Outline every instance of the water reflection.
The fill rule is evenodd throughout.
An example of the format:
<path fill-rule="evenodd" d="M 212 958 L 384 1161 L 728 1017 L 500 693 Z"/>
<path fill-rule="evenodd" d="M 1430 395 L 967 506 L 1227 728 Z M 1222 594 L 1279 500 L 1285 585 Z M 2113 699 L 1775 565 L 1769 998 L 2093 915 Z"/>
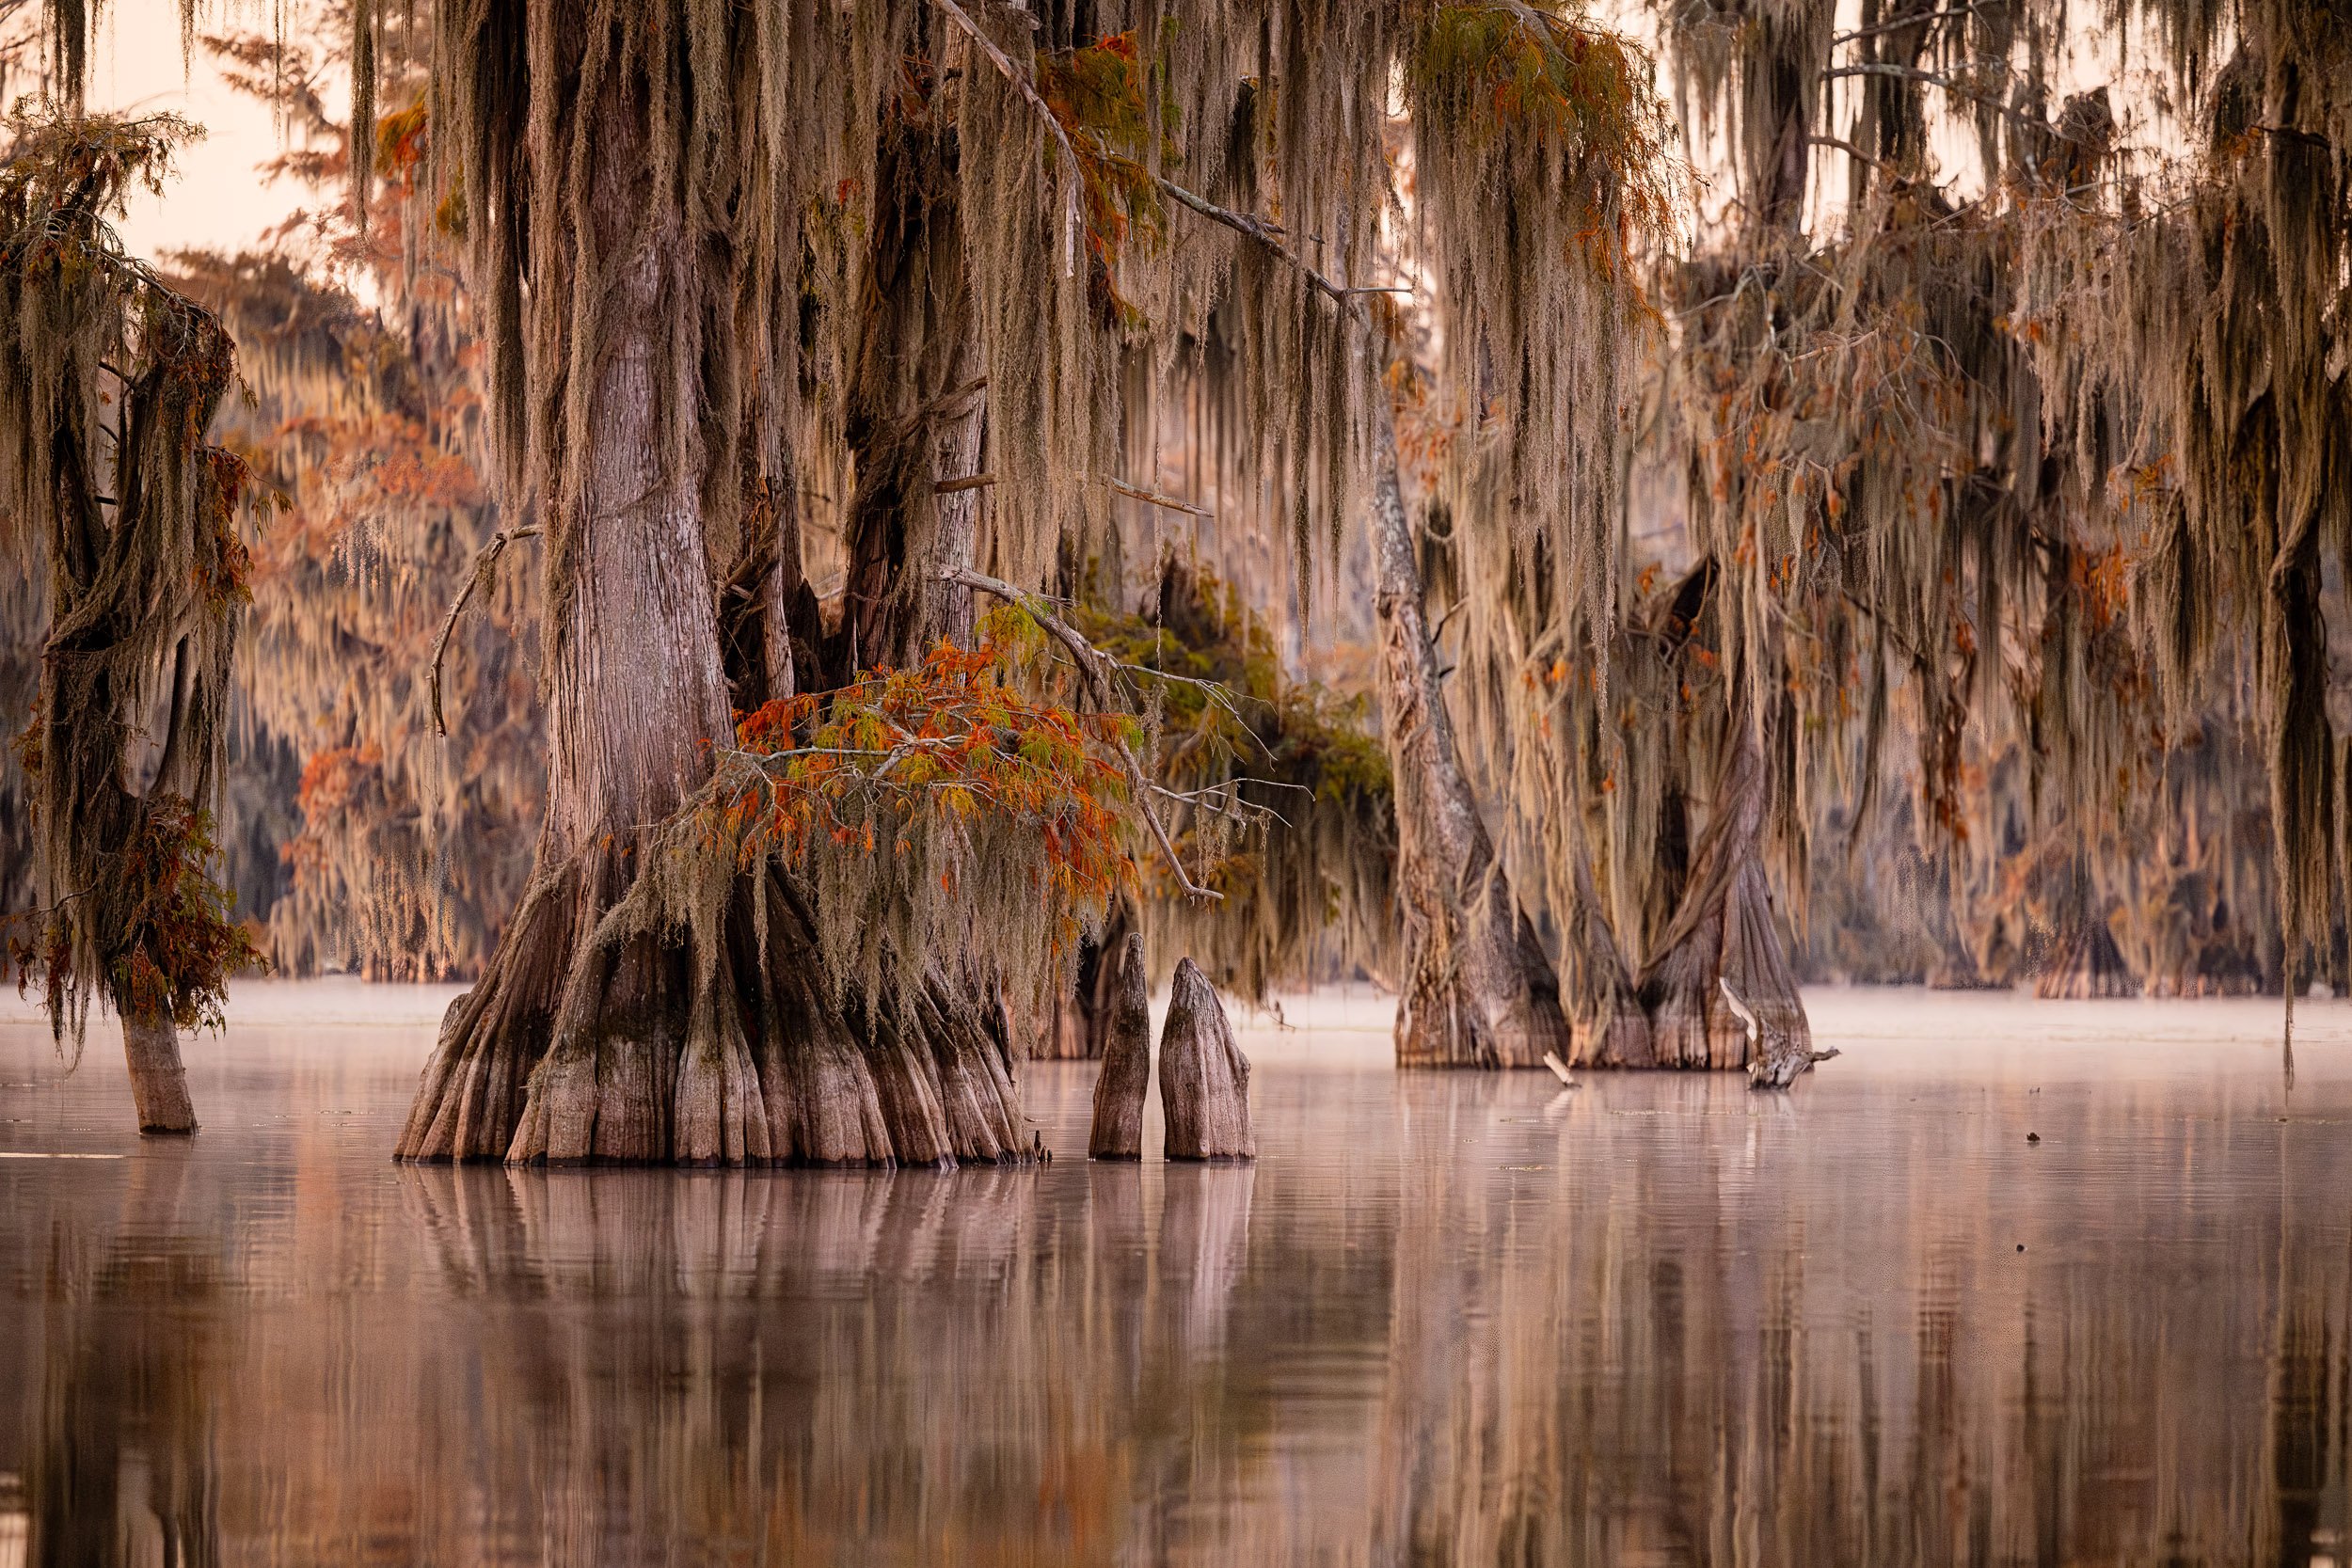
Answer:
<path fill-rule="evenodd" d="M 1860 1047 L 1795 1098 L 1754 1097 L 1730 1077 L 1597 1077 L 1573 1096 L 1536 1076 L 1413 1075 L 1272 1061 L 1259 1071 L 1258 1167 L 1091 1166 L 885 1175 L 575 1173 L 391 1167 L 382 1160 L 414 1071 L 415 1044 L 240 1031 L 215 1066 L 207 1134 L 191 1148 L 115 1162 L 0 1161 L 0 1560 L 72 1563 L 1549 1563 L 2343 1562 L 2352 1328 L 2352 1079 L 2344 1047 L 2310 1046 L 2293 1101 L 2252 1053 L 2153 1053 L 2122 1019 L 2112 1037 L 1938 1062 Z M 0 1087 L 19 1148 L 106 1149 L 119 1085 Z M 1039 1064 L 1026 1091 L 1051 1145 L 1083 1148 L 1091 1068 Z M 0 1084 L 38 1078 L 38 1049 L 0 1035 Z"/>

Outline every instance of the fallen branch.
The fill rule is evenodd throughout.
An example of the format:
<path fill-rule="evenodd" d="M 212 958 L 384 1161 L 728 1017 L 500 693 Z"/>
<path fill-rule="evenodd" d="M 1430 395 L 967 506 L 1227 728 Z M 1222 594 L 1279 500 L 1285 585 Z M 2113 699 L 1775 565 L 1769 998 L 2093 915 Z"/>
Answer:
<path fill-rule="evenodd" d="M 459 615 L 478 588 L 483 587 L 507 546 L 518 540 L 538 536 L 544 531 L 540 526 L 535 525 L 501 531 L 493 536 L 477 554 L 469 575 L 447 612 L 436 638 L 429 668 L 429 689 L 431 715 L 437 738 L 446 738 L 441 692 L 441 671 L 446 649 Z"/>
<path fill-rule="evenodd" d="M 1048 608 L 1039 598 L 997 578 L 964 568 L 950 567 L 941 573 L 941 579 L 990 594 L 1022 610 L 1068 649 L 1100 708 L 1106 713 L 1119 711 L 1111 677 L 1118 665 Z M 1146 776 L 1124 739 L 1113 734 L 1111 738 L 1128 777 L 1138 808 L 1184 893 L 1194 897 L 1222 901 L 1223 894 L 1196 884 L 1185 870 L 1166 828 L 1148 802 L 1157 787 Z"/>

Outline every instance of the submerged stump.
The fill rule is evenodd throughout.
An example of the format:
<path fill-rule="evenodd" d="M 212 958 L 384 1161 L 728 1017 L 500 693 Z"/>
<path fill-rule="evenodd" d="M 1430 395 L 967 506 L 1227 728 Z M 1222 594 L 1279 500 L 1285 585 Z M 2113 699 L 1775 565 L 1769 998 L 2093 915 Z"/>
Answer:
<path fill-rule="evenodd" d="M 1255 1148 L 1248 1099 L 1249 1064 L 1239 1049 L 1215 990 L 1198 966 L 1187 957 L 1177 965 L 1160 1042 L 1159 1081 L 1166 1127 L 1165 1154 L 1170 1160 L 1255 1159 Z"/>
<path fill-rule="evenodd" d="M 1135 1161 L 1142 1157 L 1142 1123 L 1151 1073 L 1151 1039 L 1145 959 L 1141 934 L 1131 931 L 1126 938 L 1113 989 L 1101 1073 L 1096 1082 L 1089 1154 L 1091 1159 Z"/>

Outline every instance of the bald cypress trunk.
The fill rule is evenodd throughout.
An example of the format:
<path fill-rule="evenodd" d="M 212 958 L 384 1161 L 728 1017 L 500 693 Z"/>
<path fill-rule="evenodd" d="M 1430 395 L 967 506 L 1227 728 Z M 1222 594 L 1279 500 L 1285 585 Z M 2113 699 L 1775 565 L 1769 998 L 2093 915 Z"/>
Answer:
<path fill-rule="evenodd" d="M 1667 1068 L 1734 1069 L 1755 1066 L 1748 1029 L 1724 993 L 1725 986 L 1758 1021 L 1764 1047 L 1810 1053 L 1811 1035 L 1799 991 L 1774 923 L 1761 846 L 1770 790 L 1758 740 L 1744 717 L 1735 717 L 1708 822 L 1698 844 L 1681 901 L 1640 982 L 1641 995 L 1649 1011 L 1653 1055 L 1650 1065 Z"/>
<path fill-rule="evenodd" d="M 914 666 L 940 640 L 969 646 L 975 625 L 971 590 L 940 580 L 943 568 L 974 566 L 983 487 L 966 483 L 980 478 L 987 398 L 957 198 L 957 136 L 934 103 L 909 93 L 895 107 L 879 147 L 877 227 L 870 253 L 872 296 L 851 390 L 850 440 L 857 458 L 857 482 L 846 529 L 850 559 L 845 624 L 849 670 Z"/>
<path fill-rule="evenodd" d="M 1168 1009 L 1163 1022 L 1158 1068 L 1168 1160 L 1255 1159 L 1256 1148 L 1248 1094 L 1250 1065 L 1239 1048 L 1215 990 L 1189 958 L 1179 960 L 1172 980 Z"/>
<path fill-rule="evenodd" d="M 167 1013 L 131 1011 L 121 1017 L 126 1057 L 140 1131 L 146 1133 L 187 1133 L 198 1130 L 179 1046 L 177 1027 Z"/>
<path fill-rule="evenodd" d="M 671 890 L 649 880 L 660 827 L 691 802 L 733 728 L 703 512 L 715 429 L 706 422 L 707 387 L 679 386 L 679 372 L 723 346 L 686 356 L 678 337 L 714 329 L 691 308 L 735 294 L 730 255 L 696 227 L 709 215 L 645 173 L 660 165 L 649 131 L 668 87 L 644 74 L 675 64 L 659 55 L 588 71 L 597 89 L 576 105 L 564 177 L 586 181 L 578 230 L 533 256 L 530 381 L 586 375 L 564 389 L 584 422 L 540 489 L 548 532 L 547 698 L 551 755 L 548 811 L 529 889 L 481 983 L 452 1007 L 398 1148 L 402 1158 L 683 1164 L 932 1164 L 1025 1158 L 1009 1038 L 994 1003 L 935 972 L 919 985 L 846 996 L 825 983 L 817 951 L 818 911 L 767 865 L 739 871 L 709 919 L 680 920 Z M 582 287 L 594 299 L 595 352 L 576 354 L 554 312 Z M 599 45 L 544 17 L 539 43 L 594 63 Z M 769 627 L 761 657 L 769 684 L 808 685 Z M 781 568 L 769 580 L 770 611 L 791 615 L 798 573 Z M 532 157 L 558 161 L 565 149 L 532 146 Z"/>
<path fill-rule="evenodd" d="M 1535 1067 L 1547 1053 L 1565 1053 L 1568 1039 L 1554 977 L 1523 919 L 1461 768 L 1424 610 L 1413 535 L 1402 495 L 1392 425 L 1381 411 L 1372 512 L 1383 729 L 1394 779 L 1398 846 L 1395 878 L 1404 927 L 1404 958 L 1395 1039 L 1399 1066 L 1462 1067 Z"/>

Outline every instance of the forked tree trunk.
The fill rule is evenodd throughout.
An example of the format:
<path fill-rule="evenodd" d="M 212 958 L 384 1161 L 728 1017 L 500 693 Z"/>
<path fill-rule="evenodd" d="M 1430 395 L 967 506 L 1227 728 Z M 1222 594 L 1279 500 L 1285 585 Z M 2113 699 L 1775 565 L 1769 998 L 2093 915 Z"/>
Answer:
<path fill-rule="evenodd" d="M 706 778 L 709 747 L 731 738 L 732 723 L 700 514 L 701 463 L 694 409 L 670 356 L 678 301 L 724 293 L 728 282 L 691 275 L 715 263 L 659 186 L 647 192 L 644 85 L 610 71 L 581 141 L 593 194 L 584 256 L 599 259 L 601 342 L 588 365 L 586 441 L 565 458 L 578 481 L 569 511 L 549 516 L 550 621 L 546 677 L 551 757 L 548 812 L 529 888 L 480 984 L 452 1006 L 398 1149 L 402 1158 L 684 1163 L 924 1164 L 1026 1158 L 1009 1051 L 993 994 L 935 970 L 914 990 L 839 1002 L 820 980 L 812 911 L 776 874 L 754 869 L 719 893 L 718 929 L 673 930 L 640 879 L 655 826 L 675 814 Z M 565 293 L 559 258 L 537 287 L 550 298 Z"/>
<path fill-rule="evenodd" d="M 198 1129 L 180 1050 L 176 1025 L 168 1014 L 127 1012 L 121 1018 L 127 1063 L 140 1130 L 143 1133 L 189 1133 Z"/>
<path fill-rule="evenodd" d="M 1725 985 L 1756 1018 L 1766 1048 L 1810 1057 L 1812 1035 L 1773 918 L 1761 851 L 1769 788 L 1757 738 L 1734 702 L 1734 726 L 1708 819 L 1697 847 L 1682 900 L 1639 987 L 1649 1014 L 1655 1067 L 1729 1069 L 1754 1066 L 1749 1030 L 1724 994 Z"/>
<path fill-rule="evenodd" d="M 1404 958 L 1395 1037 L 1399 1066 L 1532 1067 L 1569 1045 L 1554 976 L 1523 920 L 1461 768 L 1423 610 L 1420 573 L 1400 483 L 1392 427 L 1385 412 L 1380 415 L 1372 510 L 1383 727 L 1394 782 L 1398 839 L 1396 879 L 1404 925 Z"/>
<path fill-rule="evenodd" d="M 1142 1154 L 1143 1120 L 1152 1069 L 1148 986 L 1141 933 L 1130 932 L 1116 966 L 1106 959 L 1104 969 L 1117 968 L 1101 1069 L 1094 1091 L 1089 1157 L 1100 1160 L 1139 1160 Z"/>
<path fill-rule="evenodd" d="M 1168 1009 L 1163 1023 L 1158 1064 L 1168 1160 L 1254 1159 L 1256 1148 L 1248 1097 L 1249 1064 L 1239 1049 L 1215 989 L 1188 957 L 1179 961 L 1173 977 Z"/>

